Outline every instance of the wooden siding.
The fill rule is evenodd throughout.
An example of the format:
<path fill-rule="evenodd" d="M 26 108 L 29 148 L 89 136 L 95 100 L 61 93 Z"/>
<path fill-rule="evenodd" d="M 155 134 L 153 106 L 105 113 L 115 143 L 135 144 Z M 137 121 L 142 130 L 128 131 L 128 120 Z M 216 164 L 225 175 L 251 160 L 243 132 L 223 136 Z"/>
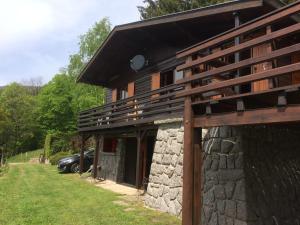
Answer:
<path fill-rule="evenodd" d="M 105 104 L 111 103 L 112 101 L 112 90 L 108 88 L 106 88 L 105 91 L 106 95 L 105 96 Z"/>

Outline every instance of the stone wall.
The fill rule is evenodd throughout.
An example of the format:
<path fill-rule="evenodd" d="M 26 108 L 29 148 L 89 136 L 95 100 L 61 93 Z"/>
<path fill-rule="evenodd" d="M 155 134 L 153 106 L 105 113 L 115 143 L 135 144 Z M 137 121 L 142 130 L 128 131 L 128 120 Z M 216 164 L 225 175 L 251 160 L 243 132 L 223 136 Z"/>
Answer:
<path fill-rule="evenodd" d="M 244 225 L 248 224 L 263 225 L 300 225 L 300 219 L 300 132 L 296 130 L 290 129 L 283 127 L 268 127 L 261 126 L 257 127 L 229 128 L 226 127 L 210 129 L 204 139 L 204 150 L 203 183 L 203 199 L 202 224 L 225 225 Z"/>
<path fill-rule="evenodd" d="M 117 147 L 116 149 L 116 153 L 108 153 L 101 151 L 100 150 L 99 159 L 99 166 L 101 166 L 101 169 L 99 173 L 98 173 L 100 178 L 105 178 L 103 179 L 111 180 L 117 182 L 121 182 L 123 181 L 124 171 L 125 148 L 125 144 L 123 139 L 118 139 Z"/>
<path fill-rule="evenodd" d="M 157 134 L 149 180 L 149 182 L 145 199 L 145 204 L 150 207 L 175 215 L 180 216 L 182 209 L 182 174 L 183 152 L 183 126 L 181 121 L 175 121 L 163 121 L 168 123 L 160 123 Z"/>

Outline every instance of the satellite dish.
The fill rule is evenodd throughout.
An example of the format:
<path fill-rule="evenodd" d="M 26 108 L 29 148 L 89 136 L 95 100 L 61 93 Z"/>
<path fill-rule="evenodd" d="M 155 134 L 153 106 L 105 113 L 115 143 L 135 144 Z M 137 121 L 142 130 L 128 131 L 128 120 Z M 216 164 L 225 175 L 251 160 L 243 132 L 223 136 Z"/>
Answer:
<path fill-rule="evenodd" d="M 142 55 L 137 55 L 131 59 L 130 62 L 130 66 L 133 70 L 138 71 L 144 67 L 146 63 L 146 60 L 144 56 Z"/>

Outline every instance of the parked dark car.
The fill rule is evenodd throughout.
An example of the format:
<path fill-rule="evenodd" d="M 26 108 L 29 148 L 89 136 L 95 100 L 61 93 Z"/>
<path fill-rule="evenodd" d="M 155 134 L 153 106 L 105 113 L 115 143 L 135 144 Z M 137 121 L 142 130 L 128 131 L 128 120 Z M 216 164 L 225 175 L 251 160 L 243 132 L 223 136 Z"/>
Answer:
<path fill-rule="evenodd" d="M 60 172 L 68 173 L 69 172 L 74 173 L 78 173 L 80 169 L 80 154 L 76 154 L 62 159 L 58 161 L 58 163 L 57 167 Z M 94 155 L 94 150 L 90 150 L 92 149 L 89 150 L 84 152 L 84 165 L 83 172 L 85 172 L 93 165 Z"/>

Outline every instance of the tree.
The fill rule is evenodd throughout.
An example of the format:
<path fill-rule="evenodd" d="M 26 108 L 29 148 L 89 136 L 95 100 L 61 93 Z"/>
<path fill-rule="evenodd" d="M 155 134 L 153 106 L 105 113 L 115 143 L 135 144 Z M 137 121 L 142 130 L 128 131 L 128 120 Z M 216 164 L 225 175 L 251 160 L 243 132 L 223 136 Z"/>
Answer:
<path fill-rule="evenodd" d="M 228 0 L 145 0 L 143 1 L 145 5 L 146 6 L 138 6 L 138 9 L 140 13 L 141 17 L 141 19 L 149 19 L 155 17 L 177 12 L 189 10 L 197 8 L 215 4 L 220 3 L 227 1 Z"/>
<path fill-rule="evenodd" d="M 88 30 L 86 34 L 80 36 L 79 48 L 79 52 L 70 56 L 70 61 L 66 71 L 67 74 L 72 77 L 74 84 L 76 80 L 85 64 L 88 62 L 108 36 L 111 30 L 111 25 L 108 19 L 109 18 L 105 18 L 94 24 L 94 26 Z M 76 115 L 82 110 L 103 104 L 104 100 L 104 90 L 102 87 L 83 84 L 78 84 L 74 86 L 72 103 L 74 111 Z"/>
<path fill-rule="evenodd" d="M 0 101 L 0 109 L 1 107 L 4 115 L 2 119 L 6 123 L 4 133 L 2 130 L 2 139 L 4 135 L 5 144 L 8 151 L 9 149 L 13 155 L 18 152 L 28 150 L 28 148 L 32 147 L 34 141 L 36 137 L 35 133 L 36 131 L 36 122 L 34 118 L 34 111 L 36 104 L 34 97 L 29 93 L 28 89 L 16 83 L 14 83 L 4 88 L 5 89 L 1 92 Z"/>
<path fill-rule="evenodd" d="M 76 121 L 74 113 L 72 106 L 72 93 L 74 89 L 74 85 L 71 78 L 65 74 L 58 74 L 46 85 L 42 89 L 38 97 L 37 119 L 41 128 L 46 132 L 55 132 L 57 131 L 62 132 L 71 132 L 75 130 L 76 126 Z"/>
<path fill-rule="evenodd" d="M 138 6 L 138 10 L 139 10 L 141 17 L 141 19 L 149 19 L 155 17 L 177 12 L 184 11 L 207 6 L 228 1 L 229 0 L 144 0 L 144 6 Z M 283 0 L 284 3 L 288 4 L 296 1 L 298 0 Z"/>
<path fill-rule="evenodd" d="M 6 143 L 8 136 L 8 116 L 4 109 L 3 110 L 0 106 L 0 147 L 1 153 L 0 164 L 0 168 L 4 163 L 4 151 L 6 147 Z"/>

